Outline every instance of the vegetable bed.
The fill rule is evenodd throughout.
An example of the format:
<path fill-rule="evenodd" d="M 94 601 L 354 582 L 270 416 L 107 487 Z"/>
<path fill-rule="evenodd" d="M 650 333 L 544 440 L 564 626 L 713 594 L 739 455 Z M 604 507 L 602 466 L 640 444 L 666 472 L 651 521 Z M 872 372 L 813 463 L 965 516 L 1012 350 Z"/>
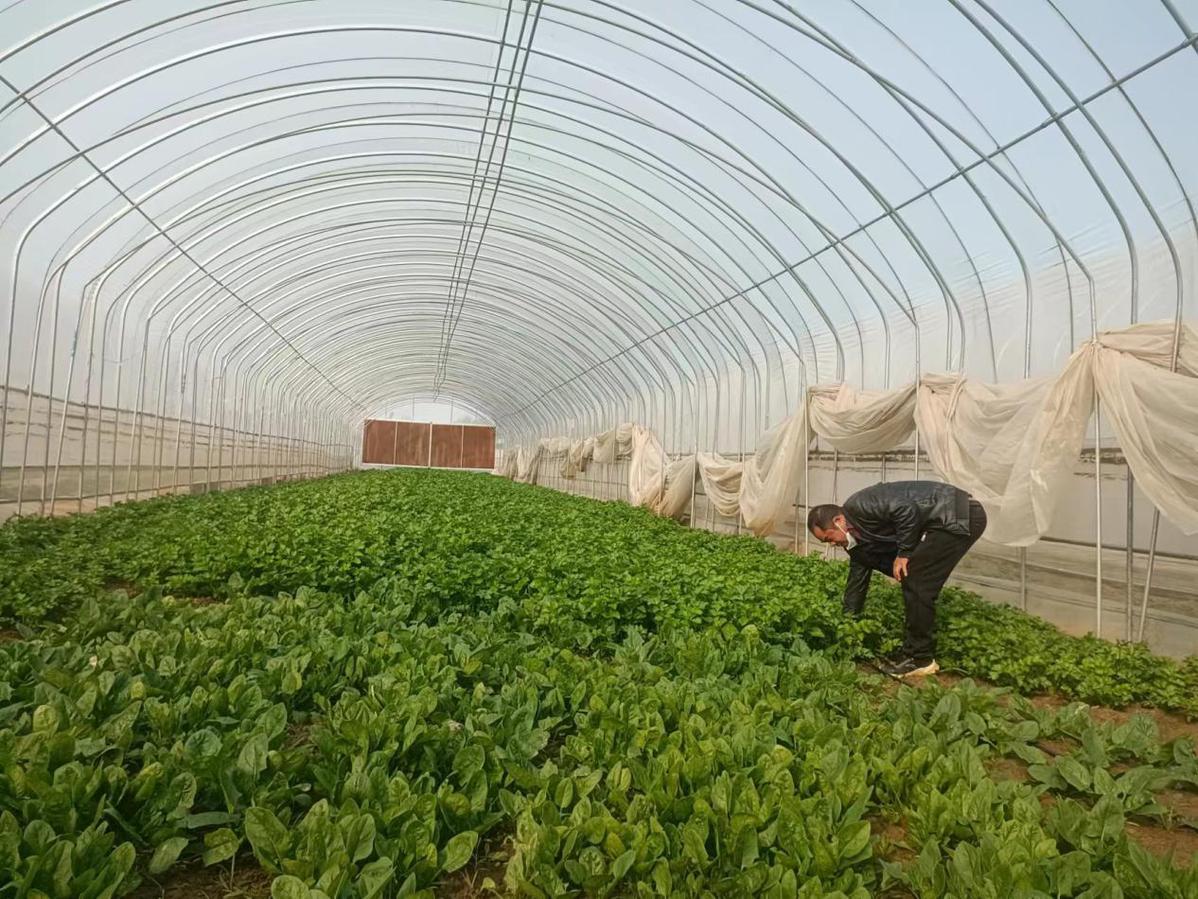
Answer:
<path fill-rule="evenodd" d="M 1034 702 L 1018 694 L 1044 691 L 1095 703 L 1198 712 L 1198 664 L 1179 665 L 1137 647 L 1066 637 L 1041 621 L 949 589 L 941 605 L 942 664 L 1015 690 L 979 686 L 970 680 L 907 689 L 868 674 L 856 662 L 893 645 L 901 629 L 896 590 L 875 582 L 867 619 L 850 622 L 838 612 L 844 565 L 783 555 L 761 541 L 695 532 L 638 510 L 464 473 L 389 471 L 123 506 L 74 518 L 17 520 L 0 528 L 0 626 L 17 629 L 0 642 L 0 897 L 160 895 L 153 885 L 202 866 L 264 870 L 277 898 L 492 894 L 535 896 L 955 896 L 1198 897 L 1198 864 L 1140 846 L 1148 830 L 1183 852 L 1197 827 L 1198 765 L 1192 727 L 1162 732 L 1148 715 L 1097 716 L 1079 702 Z"/>

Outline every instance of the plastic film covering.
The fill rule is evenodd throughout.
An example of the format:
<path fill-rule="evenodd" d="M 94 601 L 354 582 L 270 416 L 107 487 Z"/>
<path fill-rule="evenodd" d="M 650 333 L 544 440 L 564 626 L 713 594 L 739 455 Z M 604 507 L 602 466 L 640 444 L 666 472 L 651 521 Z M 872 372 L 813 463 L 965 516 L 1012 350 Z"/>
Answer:
<path fill-rule="evenodd" d="M 1195 315 L 1197 121 L 1178 105 L 1198 87 L 1193 0 L 880 3 L 680 0 L 651 4 L 522 0 L 20 0 L 0 6 L 0 308 L 4 401 L 0 431 L 0 509 L 5 514 L 71 510 L 169 490 L 199 489 L 339 470 L 359 459 L 362 423 L 408 400 L 452 401 L 497 429 L 517 476 L 534 479 L 543 437 L 563 438 L 551 459 L 576 467 L 658 441 L 664 459 L 753 456 L 757 435 L 789 433 L 812 385 L 850 385 L 853 408 L 933 373 L 987 386 L 1058 377 L 1096 334 L 1153 320 L 1171 332 L 1153 369 L 1176 370 L 1182 321 Z M 1176 418 L 1168 440 L 1123 448 L 1135 467 L 1177 469 L 1189 459 L 1189 425 Z M 1170 393 L 1091 420 L 1091 441 L 1116 440 L 1111 419 L 1169 415 Z M 1140 361 L 1099 374 L 1099 389 L 1132 395 Z M 729 474 L 698 463 L 701 477 L 741 493 Z M 679 483 L 686 473 L 663 461 L 656 480 Z M 620 421 L 640 426 L 600 441 Z"/>

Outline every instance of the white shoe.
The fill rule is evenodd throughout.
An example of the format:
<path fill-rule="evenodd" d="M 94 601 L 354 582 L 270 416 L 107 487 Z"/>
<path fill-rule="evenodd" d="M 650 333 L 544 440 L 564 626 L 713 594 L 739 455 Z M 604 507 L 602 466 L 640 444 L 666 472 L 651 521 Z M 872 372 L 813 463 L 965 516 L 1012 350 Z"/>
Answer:
<path fill-rule="evenodd" d="M 939 671 L 940 667 L 934 659 L 916 659 L 908 657 L 890 665 L 883 666 L 883 671 L 890 676 L 900 679 L 929 676 Z"/>

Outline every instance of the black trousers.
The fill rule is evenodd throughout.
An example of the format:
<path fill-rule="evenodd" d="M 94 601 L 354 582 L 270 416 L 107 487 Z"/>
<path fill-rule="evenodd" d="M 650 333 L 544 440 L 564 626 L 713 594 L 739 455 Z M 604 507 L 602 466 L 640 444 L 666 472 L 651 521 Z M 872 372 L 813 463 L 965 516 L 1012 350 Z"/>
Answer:
<path fill-rule="evenodd" d="M 970 500 L 969 537 L 930 529 L 909 558 L 908 575 L 901 583 L 905 609 L 905 635 L 902 655 L 920 659 L 932 658 L 935 650 L 935 603 L 947 579 L 961 559 L 985 531 L 987 519 L 984 509 L 976 500 Z"/>

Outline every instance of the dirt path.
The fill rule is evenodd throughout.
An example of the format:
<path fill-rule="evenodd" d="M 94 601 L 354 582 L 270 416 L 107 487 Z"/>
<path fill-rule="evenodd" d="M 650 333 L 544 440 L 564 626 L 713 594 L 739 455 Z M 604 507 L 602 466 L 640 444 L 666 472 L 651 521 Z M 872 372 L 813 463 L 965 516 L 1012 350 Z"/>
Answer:
<path fill-rule="evenodd" d="M 158 882 L 147 877 L 132 895 L 130 899 L 268 899 L 273 876 L 259 868 L 252 856 L 243 859 L 239 858 L 237 867 L 231 871 L 226 865 L 204 867 L 196 863 L 184 864 L 170 870 Z"/>

